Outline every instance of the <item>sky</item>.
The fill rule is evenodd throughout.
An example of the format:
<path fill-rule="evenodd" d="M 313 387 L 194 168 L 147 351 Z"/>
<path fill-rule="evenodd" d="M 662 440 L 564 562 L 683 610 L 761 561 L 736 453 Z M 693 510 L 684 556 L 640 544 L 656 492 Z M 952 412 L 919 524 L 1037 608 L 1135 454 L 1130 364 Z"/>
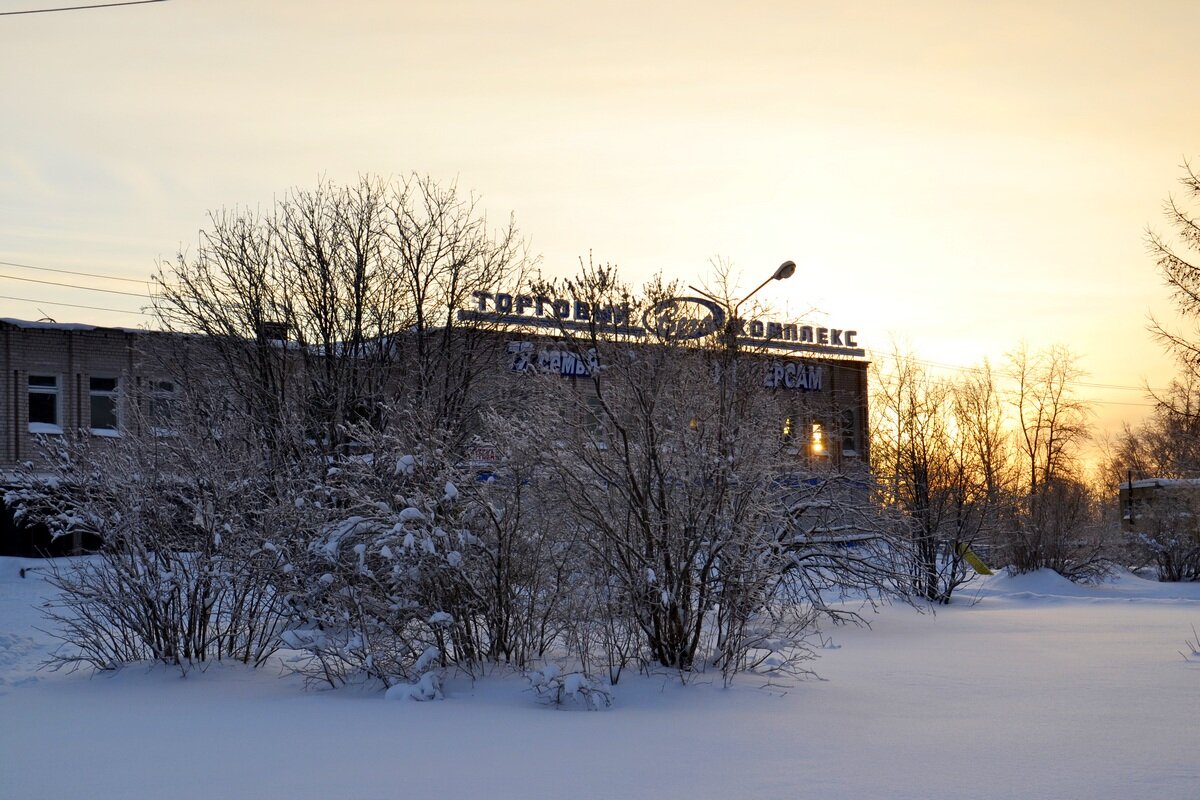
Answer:
<path fill-rule="evenodd" d="M 130 326 L 152 322 L 135 312 L 146 304 L 136 297 L 93 290 L 146 293 L 139 283 L 46 272 L 54 268 L 141 281 L 181 249 L 193 249 L 210 209 L 269 207 L 291 187 L 420 173 L 476 194 L 497 223 L 512 213 L 547 275 L 571 275 L 589 254 L 637 283 L 658 272 L 688 284 L 712 279 L 714 259 L 732 261 L 747 292 L 788 258 L 800 265 L 794 278 L 762 289 L 763 301 L 817 323 L 852 329 L 877 357 L 898 345 L 940 369 L 1002 359 L 1018 346 L 1068 345 L 1087 374 L 1076 390 L 1096 404 L 1098 427 L 1109 431 L 1149 410 L 1141 386 L 1168 382 L 1174 367 L 1145 331 L 1150 312 L 1171 316 L 1167 294 L 1144 243 L 1147 227 L 1169 232 L 1161 206 L 1179 187 L 1184 159 L 1200 160 L 1200 113 L 1193 62 L 1200 10 L 1195 0 L 976 3 L 957 0 L 814 2 L 484 2 L 170 0 L 151 4 L 0 18 L 0 316 Z M 39 0 L 0 0 L 0 12 L 81 4 Z"/>

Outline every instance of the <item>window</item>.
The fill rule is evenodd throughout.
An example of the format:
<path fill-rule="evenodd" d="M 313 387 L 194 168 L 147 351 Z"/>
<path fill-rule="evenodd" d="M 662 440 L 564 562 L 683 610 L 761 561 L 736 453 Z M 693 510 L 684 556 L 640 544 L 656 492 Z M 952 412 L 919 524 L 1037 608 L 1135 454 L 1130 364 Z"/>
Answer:
<path fill-rule="evenodd" d="M 842 424 L 841 429 L 843 454 L 849 456 L 857 456 L 857 437 L 855 413 L 853 409 L 845 409 L 841 412 Z"/>
<path fill-rule="evenodd" d="M 29 431 L 33 433 L 62 433 L 59 397 L 59 382 L 57 376 L 35 375 L 28 376 L 28 411 Z"/>
<path fill-rule="evenodd" d="M 176 385 L 173 381 L 165 380 L 156 380 L 151 384 L 149 396 L 148 414 L 152 432 L 157 435 L 171 435 L 174 431 L 176 413 Z"/>
<path fill-rule="evenodd" d="M 608 448 L 608 440 L 607 419 L 603 403 L 600 397 L 593 394 L 586 394 L 585 399 L 585 423 L 587 431 L 593 443 L 597 449 L 604 450 Z"/>
<path fill-rule="evenodd" d="M 824 425 L 819 422 L 812 423 L 810 444 L 812 455 L 824 455 L 826 446 Z"/>
<path fill-rule="evenodd" d="M 105 436 L 114 436 L 119 435 L 119 425 L 117 379 L 92 377 L 89 384 L 90 414 L 90 430 L 93 434 Z"/>

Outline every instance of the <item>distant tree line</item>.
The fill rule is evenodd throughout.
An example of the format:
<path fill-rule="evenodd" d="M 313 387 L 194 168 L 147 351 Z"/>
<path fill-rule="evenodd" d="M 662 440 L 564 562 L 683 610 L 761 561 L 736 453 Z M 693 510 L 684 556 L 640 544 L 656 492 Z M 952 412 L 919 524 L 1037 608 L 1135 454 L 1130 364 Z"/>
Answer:
<path fill-rule="evenodd" d="M 1120 550 L 1120 538 L 1111 509 L 1111 492 L 1089 481 L 1080 453 L 1090 434 L 1088 405 L 1077 396 L 1072 385 L 1081 375 L 1070 352 L 1060 346 L 1033 353 L 1023 346 L 1010 354 L 1003 371 L 986 362 L 955 377 L 935 377 L 915 357 L 898 352 L 876 366 L 872 407 L 872 465 L 881 503 L 903 511 L 915 550 L 913 585 L 918 594 L 932 601 L 949 602 L 955 588 L 973 578 L 981 565 L 1024 572 L 1047 568 L 1078 581 L 1100 576 Z"/>

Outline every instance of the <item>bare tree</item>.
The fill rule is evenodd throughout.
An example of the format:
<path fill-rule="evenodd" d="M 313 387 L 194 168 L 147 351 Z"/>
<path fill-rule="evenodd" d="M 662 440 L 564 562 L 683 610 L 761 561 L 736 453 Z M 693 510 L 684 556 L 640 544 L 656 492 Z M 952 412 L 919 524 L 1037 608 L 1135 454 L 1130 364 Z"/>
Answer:
<path fill-rule="evenodd" d="M 1009 355 L 1015 383 L 1011 401 L 1018 422 L 1017 441 L 1022 465 L 1018 487 L 1024 500 L 1016 524 L 1009 529 L 1009 562 L 1019 573 L 1049 567 L 1070 578 L 1087 578 L 1105 570 L 1105 544 L 1097 501 L 1083 478 L 1078 449 L 1089 436 L 1087 421 L 1091 409 L 1075 395 L 1072 386 L 1082 375 L 1071 352 L 1059 345 L 1034 354 L 1023 346 Z"/>
<path fill-rule="evenodd" d="M 393 185 L 367 176 L 351 187 L 326 183 L 311 191 L 293 190 L 265 214 L 233 210 L 212 213 L 195 255 L 183 253 L 158 268 L 156 310 L 165 327 L 173 331 L 204 334 L 227 372 L 229 389 L 268 437 L 275 453 L 304 451 L 314 443 L 330 452 L 344 444 L 348 427 L 364 421 L 381 426 L 384 410 L 401 408 L 435 430 L 456 431 L 484 404 L 474 378 L 493 363 L 496 338 L 480 324 L 461 325 L 456 314 L 477 287 L 520 281 L 530 263 L 513 221 L 493 232 L 474 198 L 461 198 L 454 186 L 443 188 L 428 178 L 415 175 Z M 401 394 L 409 401 L 400 406 L 390 402 Z"/>
<path fill-rule="evenodd" d="M 1126 426 L 1115 442 L 1108 463 L 1108 475 L 1113 482 L 1129 481 L 1129 500 L 1132 505 L 1133 478 L 1160 480 L 1147 507 L 1123 509 L 1127 523 L 1134 527 L 1133 540 L 1136 548 L 1150 553 L 1163 580 L 1200 577 L 1200 554 L 1194 522 L 1194 488 L 1178 481 L 1200 478 L 1200 367 L 1200 328 L 1200 265 L 1195 254 L 1200 253 L 1200 220 L 1193 209 L 1200 196 L 1200 175 L 1185 161 L 1180 182 L 1184 189 L 1184 198 L 1169 197 L 1164 210 L 1174 236 L 1149 230 L 1146 243 L 1168 288 L 1177 311 L 1191 330 L 1180 330 L 1153 316 L 1149 331 L 1177 361 L 1180 373 L 1164 392 L 1147 389 L 1156 406 L 1150 417 L 1137 426 Z"/>
<path fill-rule="evenodd" d="M 1185 376 L 1170 385 L 1147 419 L 1135 426 L 1126 425 L 1113 444 L 1113 450 L 1108 460 L 1108 475 L 1113 483 L 1124 481 L 1131 474 L 1136 478 L 1159 477 L 1173 479 L 1200 478 L 1200 385 L 1192 378 Z"/>
<path fill-rule="evenodd" d="M 948 604 L 955 589 L 976 574 L 967 558 L 981 538 L 996 532 L 997 512 L 1005 495 L 1007 446 L 996 389 L 987 365 L 957 382 L 932 378 L 914 357 L 896 352 L 888 362 L 876 365 L 871 448 L 874 470 L 884 502 L 905 514 L 915 554 L 911 579 L 915 595 Z"/>
<path fill-rule="evenodd" d="M 1148 247 L 1171 294 L 1178 312 L 1192 323 L 1193 329 L 1189 332 L 1175 331 L 1159 318 L 1151 318 L 1150 332 L 1171 353 L 1176 356 L 1182 370 L 1190 379 L 1196 376 L 1197 365 L 1200 361 L 1200 330 L 1195 327 L 1200 315 L 1200 267 L 1195 256 L 1187 252 L 1200 253 L 1200 220 L 1184 201 L 1172 197 L 1166 202 L 1165 213 L 1175 233 L 1174 240 L 1152 230 L 1147 233 Z M 1200 176 L 1188 162 L 1183 165 L 1184 174 L 1180 181 L 1184 189 L 1184 198 L 1194 203 L 1200 200 Z M 1169 402 L 1169 398 L 1159 398 L 1164 402 Z"/>
<path fill-rule="evenodd" d="M 1175 233 L 1173 238 L 1152 230 L 1147 233 L 1148 247 L 1171 294 L 1178 313 L 1194 326 L 1190 332 L 1172 330 L 1161 319 L 1151 318 L 1150 332 L 1177 360 L 1181 373 L 1164 394 L 1151 392 L 1157 407 L 1151 420 L 1133 436 L 1127 429 L 1122 446 L 1123 455 L 1128 459 L 1124 469 L 1136 469 L 1142 476 L 1191 477 L 1200 467 L 1200 451 L 1196 450 L 1192 434 L 1200 425 L 1200 330 L 1195 327 L 1200 319 L 1200 266 L 1194 253 L 1200 253 L 1200 220 L 1188 205 L 1200 201 L 1200 175 L 1185 161 L 1180 182 L 1184 188 L 1184 201 L 1171 197 L 1165 205 L 1165 213 Z"/>
<path fill-rule="evenodd" d="M 990 363 L 985 360 L 980 366 L 968 372 L 954 383 L 954 424 L 957 440 L 955 463 L 958 486 L 955 515 L 956 551 L 962 553 L 967 549 L 990 554 L 1004 531 L 1014 525 L 1014 502 L 1017 476 L 1012 432 L 1006 426 L 1003 397 Z"/>
<path fill-rule="evenodd" d="M 624 625 L 636 633 L 649 662 L 687 672 L 718 665 L 727 675 L 769 663 L 783 669 L 799 664 L 810 654 L 803 641 L 814 622 L 812 607 L 826 608 L 816 585 L 869 583 L 875 591 L 894 574 L 890 548 L 873 546 L 886 537 L 878 528 L 856 527 L 860 549 L 852 554 L 830 530 L 847 520 L 832 510 L 851 493 L 836 493 L 824 481 L 811 491 L 783 432 L 781 411 L 762 387 L 765 361 L 738 346 L 733 329 L 701 322 L 690 338 L 675 337 L 670 323 L 648 331 L 649 342 L 630 342 L 616 315 L 594 315 L 583 330 L 563 326 L 559 346 L 586 367 L 586 374 L 569 381 L 551 375 L 542 379 L 545 415 L 536 423 L 523 423 L 525 436 L 547 436 L 547 489 L 588 548 L 597 574 L 608 576 L 605 610 L 625 614 Z M 607 267 L 586 266 L 580 276 L 561 285 L 536 287 L 534 292 L 553 297 L 556 290 L 597 308 L 629 309 L 630 315 L 674 294 L 674 287 L 653 281 L 638 298 Z"/>

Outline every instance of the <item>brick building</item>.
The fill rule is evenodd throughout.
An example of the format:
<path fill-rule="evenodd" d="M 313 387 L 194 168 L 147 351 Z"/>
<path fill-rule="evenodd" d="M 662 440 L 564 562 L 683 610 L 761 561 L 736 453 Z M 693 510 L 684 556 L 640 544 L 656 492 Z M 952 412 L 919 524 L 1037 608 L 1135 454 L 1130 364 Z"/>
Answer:
<path fill-rule="evenodd" d="M 39 323 L 5 319 L 0 320 L 0 372 L 4 377 L 3 396 L 0 400 L 0 417 L 4 422 L 0 435 L 0 469 L 13 467 L 16 463 L 37 458 L 36 435 L 74 435 L 82 430 L 97 436 L 118 436 L 125 414 L 126 382 L 134 378 L 138 331 L 71 324 Z"/>
<path fill-rule="evenodd" d="M 11 482 L 13 468 L 19 463 L 38 460 L 37 437 L 89 435 L 100 437 L 119 436 L 127 411 L 127 384 L 135 375 L 137 331 L 76 324 L 45 323 L 0 318 L 0 373 L 3 377 L 0 404 L 0 487 Z M 80 542 L 51 543 L 45 531 L 15 525 L 9 509 L 0 507 L 0 554 L 31 554 L 38 551 L 57 553 L 79 548 Z"/>
<path fill-rule="evenodd" d="M 0 487 L 11 484 L 14 467 L 39 458 L 38 437 L 118 437 L 142 415 L 132 413 L 131 402 L 172 405 L 179 376 L 163 374 L 163 369 L 147 366 L 163 359 L 144 359 L 144 352 L 165 343 L 170 349 L 181 345 L 181 340 L 139 330 L 0 319 L 0 373 L 4 379 L 0 404 Z M 752 348 L 764 391 L 772 397 L 780 433 L 800 462 L 823 462 L 836 469 L 863 475 L 868 460 L 867 363 L 856 346 L 826 346 L 822 328 L 805 335 L 803 327 L 791 338 L 767 338 L 770 328 L 763 324 L 764 338 L 742 342 Z M 557 343 L 549 325 L 530 325 L 531 318 L 501 319 L 502 325 L 488 329 L 501 361 L 485 370 L 491 376 L 485 380 L 500 395 L 511 394 L 519 372 L 533 368 L 557 374 L 586 388 L 587 367 Z M 18 531 L 9 512 L 0 506 L 0 555 L 49 550 L 44 532 Z M 644 331 L 632 340 L 645 342 Z M 694 375 L 697 388 L 705 382 Z"/>

